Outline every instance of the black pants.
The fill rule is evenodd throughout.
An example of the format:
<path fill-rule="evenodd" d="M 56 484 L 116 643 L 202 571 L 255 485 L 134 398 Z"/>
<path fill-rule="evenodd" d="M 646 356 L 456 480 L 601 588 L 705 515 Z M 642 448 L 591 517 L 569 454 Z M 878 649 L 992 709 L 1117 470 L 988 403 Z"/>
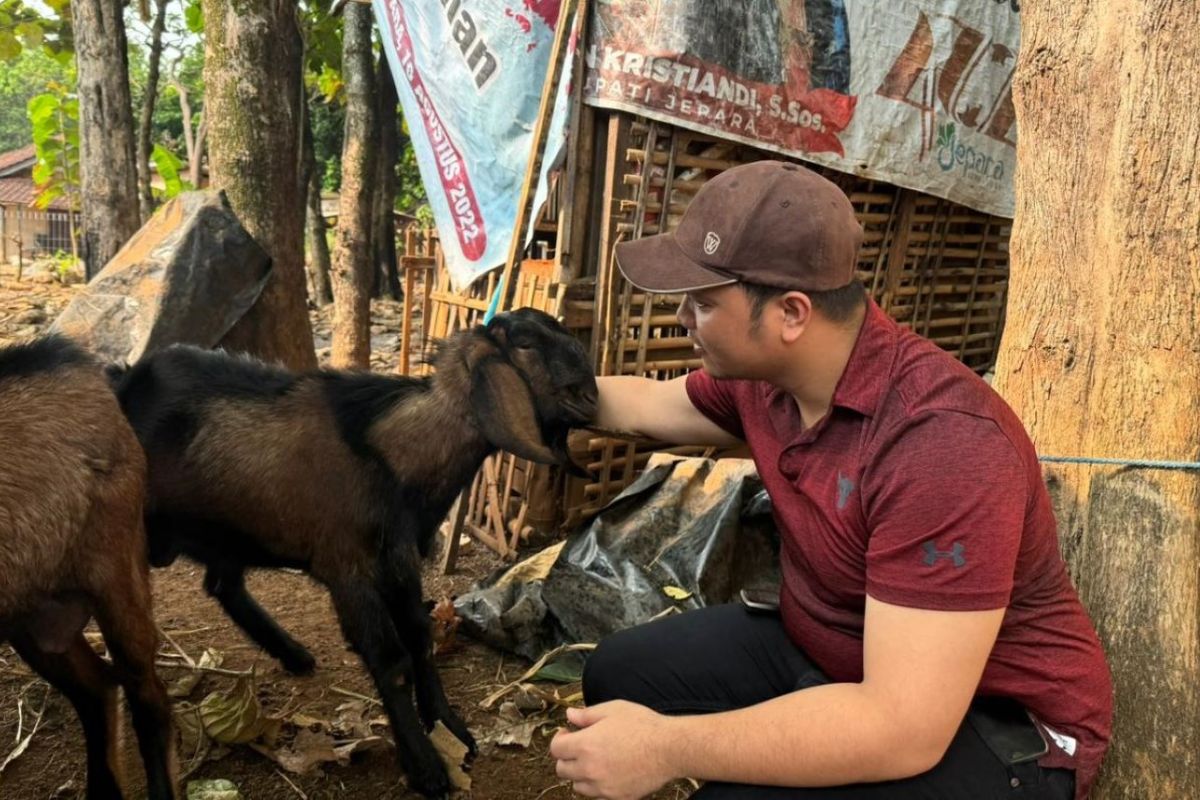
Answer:
<path fill-rule="evenodd" d="M 582 687 L 588 705 L 622 698 L 670 714 L 719 712 L 749 706 L 797 690 L 829 681 L 789 640 L 777 615 L 749 613 L 738 604 L 696 610 L 623 631 L 605 639 L 588 659 Z M 1011 766 L 996 756 L 968 721 L 963 723 L 941 763 L 926 773 L 904 780 L 830 788 L 793 789 L 708 782 L 694 797 L 698 800 L 810 800 L 821 798 L 844 800 L 989 800 L 1073 800 L 1075 774 L 1070 770 L 1044 769 L 1032 761 Z"/>

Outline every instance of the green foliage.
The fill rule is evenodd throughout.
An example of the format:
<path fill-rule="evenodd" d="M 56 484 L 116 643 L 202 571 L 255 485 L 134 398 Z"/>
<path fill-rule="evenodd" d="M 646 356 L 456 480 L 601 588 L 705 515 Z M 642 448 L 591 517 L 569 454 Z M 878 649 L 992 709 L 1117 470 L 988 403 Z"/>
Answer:
<path fill-rule="evenodd" d="M 75 81 L 73 66 L 64 66 L 41 48 L 34 50 L 24 50 L 14 62 L 0 66 L 0 153 L 29 145 L 33 139 L 27 109 L 30 99 L 46 90 L 52 81 L 73 87 Z"/>
<path fill-rule="evenodd" d="M 186 26 L 189 31 L 194 34 L 201 34 L 204 30 L 204 19 L 202 6 L 200 0 L 187 0 L 184 13 Z"/>
<path fill-rule="evenodd" d="M 61 283 L 68 284 L 71 273 L 79 267 L 79 259 L 71 254 L 65 252 L 60 249 L 55 252 L 54 256 L 49 259 L 48 266 L 52 271 L 57 280 Z"/>
<path fill-rule="evenodd" d="M 46 3 L 53 13 L 46 14 L 42 5 L 30 5 L 24 0 L 0 0 L 0 61 L 9 64 L 15 61 L 25 52 L 40 50 L 64 63 L 72 57 L 73 49 L 69 12 L 69 0 L 52 0 Z"/>
<path fill-rule="evenodd" d="M 180 169 L 184 166 L 184 162 L 161 144 L 155 144 L 151 158 L 164 182 L 165 188 L 163 192 L 164 199 L 171 199 L 187 188 L 193 188 L 180 177 Z"/>
<path fill-rule="evenodd" d="M 79 184 L 79 112 L 78 99 L 65 85 L 53 82 L 46 93 L 36 96 L 29 101 L 28 110 L 37 160 L 33 170 L 33 180 L 40 190 L 34 205 L 43 209 L 60 196 L 66 195 L 71 208 L 75 208 L 74 190 Z"/>

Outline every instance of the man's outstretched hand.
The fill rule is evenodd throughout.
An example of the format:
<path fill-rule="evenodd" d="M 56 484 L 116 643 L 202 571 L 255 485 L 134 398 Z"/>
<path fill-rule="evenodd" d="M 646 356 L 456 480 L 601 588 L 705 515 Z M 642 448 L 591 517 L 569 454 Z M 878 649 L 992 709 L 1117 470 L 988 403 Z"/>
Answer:
<path fill-rule="evenodd" d="M 568 721 L 579 730 L 560 730 L 551 742 L 550 753 L 557 761 L 556 771 L 559 777 L 572 781 L 574 791 L 585 796 L 613 800 L 639 800 L 678 776 L 671 766 L 669 755 L 672 744 L 672 719 L 641 705 L 625 701 L 613 701 L 586 708 L 571 708 L 567 710 Z"/>

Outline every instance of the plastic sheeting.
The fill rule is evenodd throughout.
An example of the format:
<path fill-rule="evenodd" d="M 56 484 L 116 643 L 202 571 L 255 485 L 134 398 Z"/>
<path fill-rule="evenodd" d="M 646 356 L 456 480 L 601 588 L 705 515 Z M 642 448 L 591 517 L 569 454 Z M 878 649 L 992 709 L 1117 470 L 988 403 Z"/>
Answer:
<path fill-rule="evenodd" d="M 51 330 L 68 335 L 108 361 L 130 363 L 170 344 L 187 343 L 211 349 L 255 303 L 271 271 L 269 254 L 248 234 L 232 211 L 223 192 L 199 191 L 184 193 L 165 203 L 56 319 Z"/>
<path fill-rule="evenodd" d="M 767 497 L 751 461 L 738 459 L 715 460 L 653 455 L 644 473 L 585 527 L 564 541 L 510 568 L 499 571 L 454 603 L 467 631 L 490 644 L 534 659 L 555 645 L 567 642 L 594 642 L 619 629 L 645 622 L 675 607 L 682 610 L 730 601 L 743 587 L 778 585 L 778 538 Z M 674 600 L 663 590 L 674 586 L 691 594 L 684 600 Z"/>

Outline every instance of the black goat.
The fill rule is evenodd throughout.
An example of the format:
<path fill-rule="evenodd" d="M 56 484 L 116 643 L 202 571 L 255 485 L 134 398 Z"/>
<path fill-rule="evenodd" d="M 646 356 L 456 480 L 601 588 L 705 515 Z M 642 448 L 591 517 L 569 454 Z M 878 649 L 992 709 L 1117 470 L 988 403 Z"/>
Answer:
<path fill-rule="evenodd" d="M 174 798 L 177 769 L 169 699 L 153 667 L 159 638 L 152 615 L 143 515 L 145 464 L 143 453 L 96 361 L 65 339 L 54 337 L 0 351 L 0 641 L 8 638 L 25 661 L 71 701 L 83 725 L 87 755 L 87 795 L 94 800 L 121 798 L 118 686 L 124 686 L 146 771 L 148 794 L 154 800 Z M 91 616 L 96 617 L 113 660 L 111 666 L 95 654 L 82 633 Z"/>
<path fill-rule="evenodd" d="M 165 565 L 181 553 L 206 565 L 205 586 L 238 625 L 291 672 L 312 670 L 313 657 L 273 621 L 246 592 L 243 577 L 247 567 L 291 567 L 305 570 L 329 588 L 345 637 L 362 658 L 379 691 L 396 737 L 399 762 L 416 790 L 435 797 L 449 792 L 447 773 L 423 730 L 439 719 L 474 751 L 474 742 L 463 721 L 451 710 L 432 661 L 428 613 L 422 602 L 419 561 L 452 504 L 488 455 L 500 448 L 539 462 L 569 464 L 565 444 L 568 428 L 586 423 L 596 412 L 597 388 L 585 350 L 559 323 L 542 312 L 522 309 L 450 338 L 438 349 L 433 377 L 419 379 L 327 370 L 299 375 L 243 358 L 177 346 L 150 357 L 116 378 L 123 407 L 147 453 L 150 485 L 147 518 L 152 564 Z"/>

